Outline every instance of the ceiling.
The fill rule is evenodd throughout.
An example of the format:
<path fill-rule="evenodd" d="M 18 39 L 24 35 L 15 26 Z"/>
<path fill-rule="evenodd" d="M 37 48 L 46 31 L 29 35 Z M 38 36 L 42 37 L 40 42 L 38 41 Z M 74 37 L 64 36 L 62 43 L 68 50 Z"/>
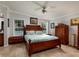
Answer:
<path fill-rule="evenodd" d="M 48 13 L 44 14 L 40 11 L 43 9 L 37 10 L 35 10 L 41 6 L 36 5 L 33 0 L 33 2 L 31 1 L 6 1 L 2 2 L 2 0 L 0 3 L 4 4 L 10 7 L 10 9 L 11 9 L 15 11 L 21 12 L 27 14 L 28 13 L 37 17 L 47 19 L 52 19 L 53 17 L 56 18 L 54 17 L 59 17 L 73 13 L 78 12 L 79 12 L 79 2 L 77 1 L 72 1 L 74 2 L 70 1 L 48 1 L 48 5 L 46 6 L 48 6 L 46 10 L 48 11 L 46 12 Z M 46 2 L 43 1 L 36 1 L 40 4 L 42 5 Z M 51 6 L 55 6 L 55 8 L 50 8 Z"/>

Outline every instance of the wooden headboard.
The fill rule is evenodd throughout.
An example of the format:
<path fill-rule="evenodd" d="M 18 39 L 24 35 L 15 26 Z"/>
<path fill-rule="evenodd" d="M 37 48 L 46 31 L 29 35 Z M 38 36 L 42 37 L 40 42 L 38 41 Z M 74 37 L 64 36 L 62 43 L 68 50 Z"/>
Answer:
<path fill-rule="evenodd" d="M 26 25 L 25 27 L 25 31 L 42 31 L 44 29 L 39 25 Z"/>

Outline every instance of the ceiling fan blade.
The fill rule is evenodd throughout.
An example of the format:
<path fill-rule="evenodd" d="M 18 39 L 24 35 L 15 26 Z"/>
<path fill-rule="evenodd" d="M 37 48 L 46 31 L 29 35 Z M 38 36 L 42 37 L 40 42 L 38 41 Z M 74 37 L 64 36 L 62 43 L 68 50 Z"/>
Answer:
<path fill-rule="evenodd" d="M 46 0 L 43 6 L 44 7 L 46 8 L 48 4 L 48 0 L 47 2 Z"/>
<path fill-rule="evenodd" d="M 50 8 L 56 8 L 56 6 L 50 6 Z"/>
<path fill-rule="evenodd" d="M 40 8 L 36 8 L 35 11 L 39 11 L 38 10 L 42 9 L 41 6 Z"/>
<path fill-rule="evenodd" d="M 37 2 L 36 1 L 32 1 L 33 3 L 41 7 L 42 9 L 43 7 L 43 6 Z"/>

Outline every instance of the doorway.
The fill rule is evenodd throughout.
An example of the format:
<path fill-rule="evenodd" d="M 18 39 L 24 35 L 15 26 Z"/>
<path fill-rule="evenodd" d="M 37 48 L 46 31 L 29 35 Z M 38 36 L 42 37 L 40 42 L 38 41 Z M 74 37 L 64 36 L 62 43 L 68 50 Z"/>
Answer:
<path fill-rule="evenodd" d="M 0 46 L 4 45 L 4 19 L 2 18 L 0 18 Z"/>

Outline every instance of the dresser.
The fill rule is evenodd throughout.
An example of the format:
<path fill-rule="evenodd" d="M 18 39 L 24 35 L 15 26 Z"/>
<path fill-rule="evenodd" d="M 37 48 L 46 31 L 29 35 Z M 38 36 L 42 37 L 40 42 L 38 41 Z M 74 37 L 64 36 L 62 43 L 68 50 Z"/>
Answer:
<path fill-rule="evenodd" d="M 0 45 L 1 47 L 4 43 L 4 34 L 2 33 L 0 33 Z"/>
<path fill-rule="evenodd" d="M 62 44 L 67 45 L 68 45 L 69 41 L 69 26 L 65 24 L 61 24 L 63 23 L 59 24 L 55 27 L 55 35 L 59 37 L 60 39 Z"/>

